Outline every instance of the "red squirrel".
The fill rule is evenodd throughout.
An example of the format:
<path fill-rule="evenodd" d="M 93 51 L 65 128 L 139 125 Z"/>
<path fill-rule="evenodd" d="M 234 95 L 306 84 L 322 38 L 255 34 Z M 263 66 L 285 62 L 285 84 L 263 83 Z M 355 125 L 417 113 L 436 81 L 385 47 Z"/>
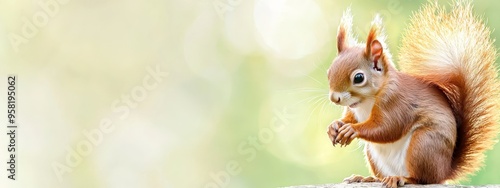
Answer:
<path fill-rule="evenodd" d="M 403 37 L 399 57 L 401 71 L 396 70 L 385 41 L 380 16 L 374 19 L 365 44 L 358 43 L 352 36 L 352 17 L 349 10 L 344 13 L 338 31 L 337 41 L 338 55 L 334 60 L 327 72 L 329 83 L 329 97 L 333 103 L 344 106 L 343 118 L 332 122 L 328 127 L 327 133 L 334 146 L 338 143 L 342 146 L 350 144 L 353 139 L 358 138 L 365 141 L 365 154 L 372 176 L 366 177 L 354 175 L 345 179 L 346 183 L 361 182 L 382 182 L 384 187 L 397 187 L 406 184 L 439 184 L 462 179 L 478 170 L 485 158 L 484 152 L 492 148 L 499 130 L 500 110 L 500 83 L 497 79 L 497 69 L 494 64 L 497 53 L 490 36 L 490 32 L 478 17 L 474 16 L 469 2 L 456 2 L 448 12 L 445 7 L 432 3 L 425 5 L 411 17 L 411 22 Z"/>

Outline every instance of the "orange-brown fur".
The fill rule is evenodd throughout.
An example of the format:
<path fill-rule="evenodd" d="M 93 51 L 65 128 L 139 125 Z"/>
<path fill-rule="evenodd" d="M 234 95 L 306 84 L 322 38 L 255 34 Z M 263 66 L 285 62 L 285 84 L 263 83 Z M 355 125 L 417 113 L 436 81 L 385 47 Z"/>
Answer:
<path fill-rule="evenodd" d="M 478 170 L 484 160 L 484 151 L 493 147 L 495 138 L 499 131 L 498 123 L 500 119 L 499 90 L 500 86 L 497 77 L 497 72 L 494 62 L 497 55 L 496 50 L 491 39 L 489 39 L 490 32 L 479 19 L 473 15 L 471 3 L 457 3 L 449 14 L 436 4 L 425 6 L 420 13 L 416 14 L 404 38 L 400 54 L 401 66 L 404 71 L 414 76 L 424 77 L 428 80 L 437 84 L 448 97 L 458 123 L 462 125 L 458 127 L 456 145 L 453 155 L 452 168 L 452 173 L 448 175 L 447 179 L 462 179 L 467 175 Z M 447 40 L 457 45 L 466 44 L 461 60 L 463 63 L 458 68 L 454 67 L 448 68 L 444 67 L 432 72 L 428 71 L 432 64 L 419 63 L 429 59 L 429 54 L 424 51 L 430 44 L 423 43 L 423 41 L 440 39 L 439 35 L 448 35 Z M 464 35 L 450 36 L 450 33 L 457 32 L 459 27 Z M 435 24 L 435 20 L 440 20 L 439 24 Z M 467 38 L 471 40 L 466 43 Z"/>
<path fill-rule="evenodd" d="M 328 71 L 330 90 L 330 98 L 334 103 L 345 106 L 344 117 L 329 125 L 328 132 L 333 144 L 348 145 L 355 137 L 367 141 L 365 148 L 366 155 L 372 174 L 390 188 L 407 183 L 443 183 L 448 180 L 458 180 L 475 171 L 480 167 L 484 159 L 484 151 L 491 148 L 499 131 L 498 125 L 500 110 L 500 88 L 494 63 L 496 56 L 496 51 L 489 37 L 490 32 L 472 13 L 471 5 L 466 2 L 458 2 L 449 13 L 436 4 L 428 4 L 413 16 L 410 27 L 404 36 L 400 56 L 402 72 L 398 71 L 393 65 L 390 54 L 383 40 L 381 23 L 378 17 L 374 20 L 365 44 L 359 44 L 352 38 L 350 14 L 345 13 L 339 28 L 337 43 L 339 54 L 332 64 Z M 345 180 L 349 182 L 370 181 L 374 179 L 352 176 Z M 405 149 L 405 151 L 396 150 L 392 152 L 400 152 L 404 157 L 391 154 L 392 147 Z M 383 156 L 391 157 L 396 160 L 387 163 Z M 358 74 L 364 75 L 364 79 L 355 80 Z M 404 160 L 403 164 L 392 164 L 400 159 Z"/>

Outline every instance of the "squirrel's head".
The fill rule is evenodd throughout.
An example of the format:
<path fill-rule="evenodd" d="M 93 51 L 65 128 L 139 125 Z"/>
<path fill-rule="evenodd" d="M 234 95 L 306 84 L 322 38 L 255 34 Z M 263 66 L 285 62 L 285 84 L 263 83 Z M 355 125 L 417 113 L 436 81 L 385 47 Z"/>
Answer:
<path fill-rule="evenodd" d="M 337 41 L 338 55 L 334 60 L 327 72 L 330 88 L 330 92 L 329 96 L 331 101 L 338 105 L 347 106 L 354 108 L 366 99 L 374 99 L 387 77 L 389 70 L 393 68 L 389 52 L 385 47 L 384 36 L 382 35 L 381 18 L 377 15 L 372 23 L 370 31 L 367 38 L 366 44 L 359 44 L 352 36 L 352 17 L 348 9 L 343 16 L 338 31 Z"/>

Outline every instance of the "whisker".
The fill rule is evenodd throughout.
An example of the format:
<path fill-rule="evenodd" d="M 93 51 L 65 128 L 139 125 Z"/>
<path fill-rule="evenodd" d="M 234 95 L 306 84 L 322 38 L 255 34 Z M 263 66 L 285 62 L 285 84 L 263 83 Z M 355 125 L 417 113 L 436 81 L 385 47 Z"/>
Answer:
<path fill-rule="evenodd" d="M 287 89 L 282 90 L 278 90 L 278 92 L 295 92 L 299 91 L 297 92 L 304 91 L 314 91 L 323 92 L 327 93 L 328 91 L 327 89 L 323 88 L 306 87 L 301 88 Z"/>
<path fill-rule="evenodd" d="M 331 102 L 327 100 L 324 100 L 323 103 L 321 110 L 323 113 L 321 114 L 322 116 L 325 112 L 325 107 L 328 107 L 328 104 Z"/>
<path fill-rule="evenodd" d="M 300 90 L 304 89 L 309 90 L 316 90 L 321 91 L 319 90 L 323 91 L 327 90 L 323 88 L 307 87 L 301 87 L 303 88 L 299 88 L 289 89 L 290 90 Z"/>
<path fill-rule="evenodd" d="M 305 75 L 315 81 L 319 84 L 321 85 L 319 86 L 322 86 L 326 88 L 328 88 L 328 85 L 326 83 L 322 83 L 316 79 L 310 76 L 311 75 Z"/>
<path fill-rule="evenodd" d="M 320 99 L 316 100 L 313 104 L 313 106 L 315 106 L 309 115 L 309 116 L 306 122 L 308 124 L 312 115 L 315 111 L 316 109 L 319 105 L 317 105 L 319 101 L 320 103 L 322 99 Z"/>
<path fill-rule="evenodd" d="M 349 151 L 350 152 L 355 152 L 364 146 L 363 142 L 364 144 L 364 142 L 359 140 L 358 138 L 357 145 L 359 146 Z M 350 143 L 353 144 L 355 143 Z M 354 140 L 353 142 L 355 142 Z"/>
<path fill-rule="evenodd" d="M 325 90 L 299 90 L 301 91 L 289 92 L 286 94 L 293 94 L 299 92 L 299 93 L 302 92 L 317 93 L 322 93 L 326 95 L 327 95 L 329 94 L 325 94 Z"/>
<path fill-rule="evenodd" d="M 291 106 L 295 106 L 306 101 L 309 102 L 309 101 L 324 97 L 323 95 L 314 95 L 316 96 L 311 96 L 304 99 L 296 103 L 291 105 Z"/>
<path fill-rule="evenodd" d="M 299 71 L 296 72 L 298 72 L 305 76 L 306 76 L 311 79 L 317 83 L 323 88 L 328 88 L 328 84 L 327 83 L 323 83 L 316 79 L 317 78 L 312 77 L 309 75 Z"/>

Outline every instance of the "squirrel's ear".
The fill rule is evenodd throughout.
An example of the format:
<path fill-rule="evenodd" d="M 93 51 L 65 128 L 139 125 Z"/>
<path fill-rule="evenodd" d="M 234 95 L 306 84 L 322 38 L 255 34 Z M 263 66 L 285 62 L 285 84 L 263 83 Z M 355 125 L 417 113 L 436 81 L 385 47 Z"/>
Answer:
<path fill-rule="evenodd" d="M 381 57 L 383 54 L 383 47 L 381 43 L 377 40 L 373 40 L 369 45 L 366 49 L 366 53 L 367 59 L 371 62 L 373 62 L 373 69 L 377 71 L 381 71 L 386 68 L 384 63 L 383 62 L 379 63 L 379 61 Z"/>
<path fill-rule="evenodd" d="M 382 28 L 382 20 L 380 16 L 378 15 L 376 15 L 376 16 L 373 21 L 372 20 L 371 26 L 367 39 L 366 44 L 366 48 L 365 55 L 368 56 L 370 55 L 370 51 L 372 46 L 372 42 L 381 36 L 378 35 L 380 35 Z"/>
<path fill-rule="evenodd" d="M 344 50 L 350 46 L 350 45 L 354 40 L 351 33 L 352 23 L 352 17 L 350 9 L 347 9 L 343 14 L 338 30 L 337 39 L 337 43 L 338 53 L 342 52 Z"/>
<path fill-rule="evenodd" d="M 345 40 L 346 34 L 345 28 L 341 25 L 340 24 L 338 31 L 337 39 L 337 43 L 338 53 L 342 52 L 343 50 L 347 48 Z"/>
<path fill-rule="evenodd" d="M 374 62 L 378 61 L 381 56 L 382 56 L 383 50 L 382 44 L 377 40 L 373 40 L 371 43 L 369 51 L 370 53 L 370 60 L 372 60 Z"/>
<path fill-rule="evenodd" d="M 381 32 L 382 28 L 381 29 L 382 21 L 379 15 L 377 15 L 373 21 L 371 27 L 367 40 L 366 45 L 365 53 L 365 57 L 374 63 L 374 69 L 380 71 L 381 69 L 379 66 L 378 62 L 380 58 L 383 54 L 383 47 L 382 42 L 381 42 L 376 38 L 383 38 L 383 36 L 379 36 Z"/>

